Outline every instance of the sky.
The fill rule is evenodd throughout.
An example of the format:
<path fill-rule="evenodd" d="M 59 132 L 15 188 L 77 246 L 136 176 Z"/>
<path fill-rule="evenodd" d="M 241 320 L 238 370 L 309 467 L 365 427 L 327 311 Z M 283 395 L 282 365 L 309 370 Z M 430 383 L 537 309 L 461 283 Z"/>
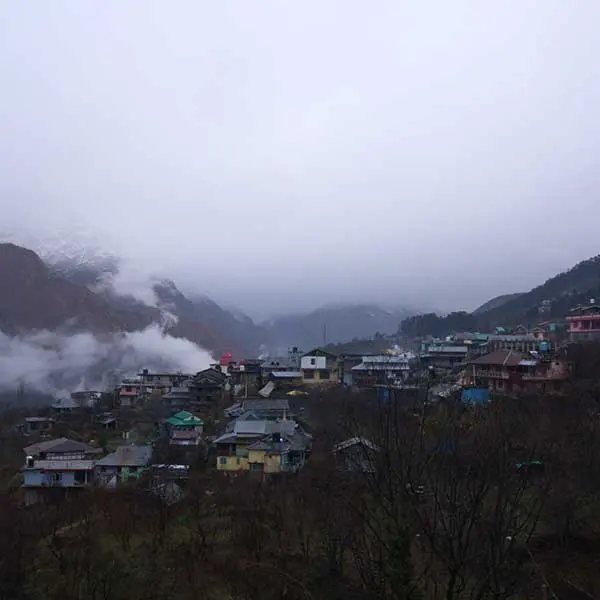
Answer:
<path fill-rule="evenodd" d="M 258 316 L 312 308 L 328 302 L 378 301 L 389 305 L 471 309 L 496 294 L 526 290 L 578 261 L 600 252 L 596 226 L 600 220 L 598 150 L 600 138 L 600 68 L 599 3 L 587 0 L 422 1 L 380 0 L 229 1 L 99 0 L 8 1 L 0 3 L 0 228 L 4 236 L 40 248 L 54 240 L 93 245 L 123 258 L 139 273 L 169 275 L 183 290 L 202 293 Z"/>

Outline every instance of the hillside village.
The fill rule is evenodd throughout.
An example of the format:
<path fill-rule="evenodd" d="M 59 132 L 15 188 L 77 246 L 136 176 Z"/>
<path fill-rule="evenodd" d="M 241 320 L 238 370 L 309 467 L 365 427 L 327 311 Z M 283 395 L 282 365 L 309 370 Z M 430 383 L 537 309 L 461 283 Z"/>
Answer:
<path fill-rule="evenodd" d="M 195 373 L 154 373 L 144 369 L 134 377 L 126 378 L 112 391 L 78 391 L 27 417 L 17 426 L 27 443 L 23 448 L 22 489 L 25 506 L 44 501 L 45 496 L 62 491 L 67 496 L 92 485 L 109 488 L 142 480 L 150 492 L 167 488 L 182 496 L 189 473 L 200 456 L 208 460 L 211 467 L 229 477 L 245 470 L 259 476 L 270 477 L 300 471 L 310 458 L 313 443 L 310 416 L 306 410 L 307 400 L 338 389 L 350 394 L 370 393 L 385 400 L 403 393 L 427 404 L 454 397 L 466 404 L 489 402 L 496 394 L 559 393 L 570 372 L 564 348 L 571 342 L 593 339 L 600 335 L 600 307 L 592 303 L 575 308 L 560 322 L 542 322 L 530 330 L 520 327 L 509 330 L 501 327 L 490 333 L 460 332 L 439 340 L 428 337 L 404 340 L 407 350 L 395 345 L 378 354 L 337 354 L 321 347 L 305 352 L 293 346 L 285 356 L 235 358 L 227 352 L 209 368 Z M 334 446 L 348 442 L 338 439 Z"/>

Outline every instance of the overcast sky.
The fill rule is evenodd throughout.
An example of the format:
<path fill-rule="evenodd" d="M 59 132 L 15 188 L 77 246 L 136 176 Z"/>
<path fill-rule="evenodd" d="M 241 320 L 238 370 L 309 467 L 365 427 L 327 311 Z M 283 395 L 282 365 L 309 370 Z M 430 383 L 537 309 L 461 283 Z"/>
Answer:
<path fill-rule="evenodd" d="M 589 0 L 378 0 L 321 0 L 37 1 L 6 0 L 0 4 L 0 229 L 18 239 L 89 238 L 147 270 L 167 273 L 186 290 L 192 288 L 259 315 L 339 301 L 368 300 L 445 308 L 470 308 L 496 294 L 526 289 L 578 261 L 600 252 L 600 171 L 598 163 L 600 88 L 600 2 Z"/>

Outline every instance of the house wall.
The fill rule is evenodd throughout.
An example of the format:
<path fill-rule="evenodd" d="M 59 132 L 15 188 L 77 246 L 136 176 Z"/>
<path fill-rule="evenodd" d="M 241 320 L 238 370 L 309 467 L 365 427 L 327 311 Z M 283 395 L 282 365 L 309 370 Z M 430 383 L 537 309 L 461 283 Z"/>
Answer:
<path fill-rule="evenodd" d="M 338 369 L 329 367 L 321 369 L 329 372 L 329 378 L 322 378 L 320 370 L 307 369 L 302 371 L 302 383 L 313 384 L 334 385 L 339 383 L 339 373 Z"/>
<path fill-rule="evenodd" d="M 589 314 L 579 316 L 567 317 L 568 327 L 568 332 L 571 340 L 594 339 L 600 338 L 600 315 Z"/>
<path fill-rule="evenodd" d="M 284 455 L 277 454 L 273 455 L 269 455 L 263 450 L 254 450 L 249 452 L 249 463 L 260 464 L 264 465 L 263 469 L 265 473 L 275 473 L 280 472 L 283 470 L 285 462 Z"/>
<path fill-rule="evenodd" d="M 252 463 L 264 463 L 265 461 L 265 451 L 263 450 L 250 450 L 249 453 L 248 457 L 248 461 Z"/>
<path fill-rule="evenodd" d="M 249 470 L 249 464 L 248 458 L 233 456 L 217 456 L 217 470 L 222 471 L 232 471 Z"/>
<path fill-rule="evenodd" d="M 73 487 L 83 485 L 75 482 L 75 471 L 47 471 L 43 472 L 39 470 L 28 470 L 23 472 L 24 486 L 40 486 Z M 54 473 L 60 473 L 61 475 L 60 481 L 56 481 L 52 478 Z M 91 471 L 88 475 L 88 481 L 91 481 Z"/>
<path fill-rule="evenodd" d="M 328 369 L 327 358 L 319 356 L 304 356 L 301 360 L 301 369 Z"/>
<path fill-rule="evenodd" d="M 282 461 L 283 455 L 275 454 L 277 455 L 269 455 L 265 456 L 264 465 L 264 473 L 274 473 L 282 471 Z"/>

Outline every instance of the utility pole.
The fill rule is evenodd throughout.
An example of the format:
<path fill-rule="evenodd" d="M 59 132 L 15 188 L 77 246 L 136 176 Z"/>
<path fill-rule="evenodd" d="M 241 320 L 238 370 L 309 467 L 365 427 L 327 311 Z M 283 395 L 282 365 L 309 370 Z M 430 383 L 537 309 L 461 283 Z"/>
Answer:
<path fill-rule="evenodd" d="M 23 406 L 25 395 L 25 386 L 23 381 L 21 380 L 18 385 L 16 397 L 18 406 L 21 407 Z"/>

